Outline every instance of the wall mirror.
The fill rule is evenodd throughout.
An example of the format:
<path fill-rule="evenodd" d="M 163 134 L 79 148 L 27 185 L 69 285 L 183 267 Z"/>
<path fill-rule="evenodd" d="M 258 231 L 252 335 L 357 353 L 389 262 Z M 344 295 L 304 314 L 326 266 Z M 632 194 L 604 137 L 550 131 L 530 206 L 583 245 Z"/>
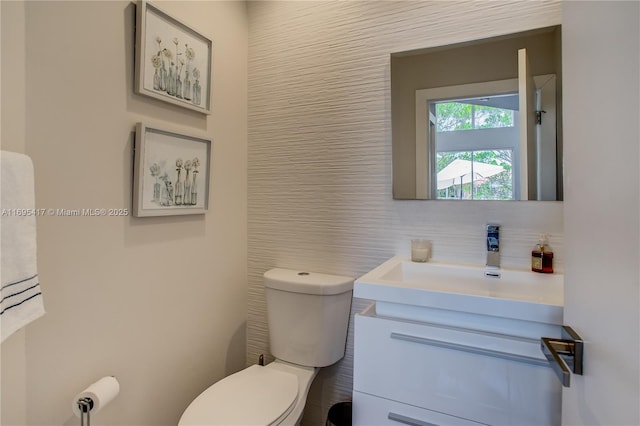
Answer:
<path fill-rule="evenodd" d="M 391 93 L 393 184 L 393 199 L 456 200 L 531 200 L 554 201 L 563 199 L 562 148 L 562 109 L 561 27 L 554 26 L 487 39 L 391 54 Z"/>

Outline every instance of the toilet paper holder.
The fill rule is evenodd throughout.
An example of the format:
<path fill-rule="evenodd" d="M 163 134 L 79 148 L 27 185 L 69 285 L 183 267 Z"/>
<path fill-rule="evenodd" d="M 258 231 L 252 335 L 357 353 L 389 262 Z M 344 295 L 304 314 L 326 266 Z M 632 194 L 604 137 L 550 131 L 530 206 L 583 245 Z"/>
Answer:
<path fill-rule="evenodd" d="M 120 388 L 119 382 L 115 376 L 105 376 L 90 385 L 76 396 L 72 401 L 72 410 L 75 415 L 80 418 L 80 422 L 81 426 L 89 426 L 92 411 L 94 415 L 107 405 L 118 395 Z"/>
<path fill-rule="evenodd" d="M 81 414 L 80 418 L 81 422 L 81 426 L 85 426 L 84 418 L 86 414 L 86 419 L 87 421 L 86 426 L 90 426 L 90 412 L 94 405 L 94 403 L 92 399 L 88 397 L 78 398 L 77 403 L 78 407 Z"/>

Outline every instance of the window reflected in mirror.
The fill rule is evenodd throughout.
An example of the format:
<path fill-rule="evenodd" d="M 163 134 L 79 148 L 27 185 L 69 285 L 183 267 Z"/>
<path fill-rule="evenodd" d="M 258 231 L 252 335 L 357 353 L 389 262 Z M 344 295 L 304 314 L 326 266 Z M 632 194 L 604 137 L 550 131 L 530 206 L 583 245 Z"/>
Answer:
<path fill-rule="evenodd" d="M 562 151 L 562 82 L 560 25 L 448 46 L 438 46 L 391 54 L 391 94 L 393 199 L 444 200 L 563 200 Z"/>
<path fill-rule="evenodd" d="M 485 139 L 477 134 L 485 129 L 513 129 L 516 124 L 514 107 L 509 108 L 510 104 L 517 106 L 517 93 L 501 96 L 439 101 L 434 103 L 435 128 L 436 188 L 436 199 L 485 200 L 513 200 L 515 196 L 514 191 L 513 173 L 514 151 L 519 141 L 512 132 L 494 132 L 491 142 L 494 148 L 488 149 L 477 142 Z M 495 104 L 502 106 L 491 106 Z"/>

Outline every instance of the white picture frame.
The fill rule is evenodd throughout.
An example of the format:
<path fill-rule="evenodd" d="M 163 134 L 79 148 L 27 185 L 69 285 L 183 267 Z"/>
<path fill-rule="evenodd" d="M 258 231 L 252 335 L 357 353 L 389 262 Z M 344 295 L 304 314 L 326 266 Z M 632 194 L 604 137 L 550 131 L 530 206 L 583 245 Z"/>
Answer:
<path fill-rule="evenodd" d="M 135 92 L 144 95 L 205 114 L 211 114 L 212 40 L 145 0 L 139 0 L 136 9 Z"/>
<path fill-rule="evenodd" d="M 134 163 L 132 213 L 136 217 L 204 214 L 208 209 L 212 140 L 204 137 L 184 134 L 149 126 L 139 121 L 136 125 L 134 152 Z"/>

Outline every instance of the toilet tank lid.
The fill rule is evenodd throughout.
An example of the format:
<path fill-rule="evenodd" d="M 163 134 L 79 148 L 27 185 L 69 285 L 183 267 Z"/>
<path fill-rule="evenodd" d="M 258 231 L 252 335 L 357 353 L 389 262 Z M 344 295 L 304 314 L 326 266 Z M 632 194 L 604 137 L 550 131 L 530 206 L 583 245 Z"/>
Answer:
<path fill-rule="evenodd" d="M 322 295 L 331 295 L 344 293 L 353 290 L 354 279 L 349 277 L 302 271 L 279 268 L 274 268 L 264 273 L 264 283 L 267 288 L 299 293 Z"/>

